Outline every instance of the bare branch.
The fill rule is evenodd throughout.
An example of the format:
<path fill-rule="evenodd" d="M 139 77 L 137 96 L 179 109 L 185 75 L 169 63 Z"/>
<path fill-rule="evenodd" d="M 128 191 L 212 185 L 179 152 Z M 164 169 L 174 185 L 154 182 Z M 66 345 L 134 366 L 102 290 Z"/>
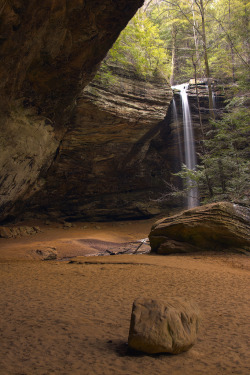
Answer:
<path fill-rule="evenodd" d="M 237 55 L 246 66 L 249 67 L 249 65 L 244 59 L 239 52 L 235 46 L 232 39 L 231 38 L 229 34 L 225 29 L 221 21 L 222 20 L 217 19 L 214 15 L 213 17 L 215 21 L 217 21 L 220 26 L 227 37 L 231 45 L 235 51 Z"/>
<path fill-rule="evenodd" d="M 192 27 L 195 27 L 196 30 L 199 35 L 201 35 L 201 33 L 197 27 L 193 25 L 193 22 L 189 19 L 187 15 L 191 13 L 190 12 L 186 13 L 184 12 L 179 4 L 176 4 L 166 0 L 164 0 L 165 3 L 169 3 L 170 4 L 176 8 L 178 8 L 179 11 L 185 18 Z"/>

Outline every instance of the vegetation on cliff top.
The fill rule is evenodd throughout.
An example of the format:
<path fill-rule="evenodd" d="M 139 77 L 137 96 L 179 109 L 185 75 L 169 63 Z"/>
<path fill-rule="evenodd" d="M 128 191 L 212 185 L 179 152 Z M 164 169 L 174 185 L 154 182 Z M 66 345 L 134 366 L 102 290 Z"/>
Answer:
<path fill-rule="evenodd" d="M 112 64 L 134 69 L 138 76 L 144 79 L 155 77 L 165 77 L 171 84 L 189 81 L 191 77 L 207 78 L 212 77 L 223 84 L 231 85 L 231 99 L 228 103 L 223 114 L 216 121 L 213 116 L 212 91 L 209 83 L 209 107 L 211 115 L 211 128 L 208 132 L 203 134 L 202 144 L 203 152 L 200 156 L 200 163 L 196 171 L 188 170 L 185 165 L 179 175 L 185 181 L 188 175 L 193 181 L 194 185 L 198 185 L 202 201 L 227 200 L 249 204 L 249 193 L 248 188 L 250 151 L 247 140 L 249 136 L 249 109 L 247 97 L 249 66 L 249 47 L 248 34 L 250 1 L 243 0 L 148 0 L 123 31 L 109 52 L 98 74 L 98 78 L 106 85 L 111 84 L 116 79 L 108 65 Z"/>
<path fill-rule="evenodd" d="M 199 77 L 208 77 L 207 63 L 212 77 L 225 81 L 245 80 L 249 63 L 248 19 L 249 15 L 250 1 L 244 0 L 148 0 L 124 29 L 108 54 L 103 64 L 110 62 L 120 64 L 124 66 L 133 66 L 139 75 L 144 77 L 151 76 L 162 76 L 174 82 L 184 82 L 194 75 L 194 62 L 197 67 L 197 73 Z"/>

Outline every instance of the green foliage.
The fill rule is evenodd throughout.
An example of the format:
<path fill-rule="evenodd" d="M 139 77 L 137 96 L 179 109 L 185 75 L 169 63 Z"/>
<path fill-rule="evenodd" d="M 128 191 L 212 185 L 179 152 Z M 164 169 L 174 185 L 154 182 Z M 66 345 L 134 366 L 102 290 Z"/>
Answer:
<path fill-rule="evenodd" d="M 167 77 L 169 74 L 170 59 L 166 49 L 164 40 L 161 39 L 158 27 L 154 24 L 146 14 L 142 12 L 138 12 L 123 31 L 118 39 L 113 46 L 108 55 L 108 61 L 112 63 L 117 63 L 126 66 L 133 66 L 138 74 L 139 75 L 144 77 L 157 76 Z"/>
<path fill-rule="evenodd" d="M 134 67 L 139 76 L 146 77 L 162 76 L 168 79 L 173 72 L 173 64 L 175 64 L 174 71 L 175 81 L 180 83 L 188 80 L 194 76 L 193 59 L 197 62 L 197 70 L 199 77 L 205 77 L 204 53 L 202 35 L 202 19 L 200 9 L 201 0 L 152 0 L 134 16 L 112 47 L 107 56 L 107 62 L 125 66 Z M 212 77 L 222 80 L 235 80 L 244 82 L 249 72 L 249 43 L 247 39 L 249 24 L 248 24 L 250 4 L 248 0 L 203 0 L 204 8 L 208 60 Z M 102 72 L 103 80 L 107 83 L 112 77 L 107 75 L 107 70 Z M 175 54 L 173 61 L 173 50 Z"/>
<path fill-rule="evenodd" d="M 200 182 L 201 182 L 203 178 L 204 168 L 203 166 L 196 166 L 195 170 L 190 169 L 184 164 L 182 164 L 182 168 L 179 172 L 172 174 L 175 176 L 181 178 L 181 179 L 183 183 L 183 188 L 172 192 L 172 196 L 186 198 L 188 194 L 192 189 L 200 186 Z"/>
<path fill-rule="evenodd" d="M 213 129 L 207 136 L 208 139 L 205 142 L 205 146 L 208 151 L 202 158 L 203 164 L 207 166 L 208 172 L 213 185 L 215 189 L 215 195 L 222 195 L 224 199 L 235 201 L 240 201 L 248 204 L 249 194 L 247 182 L 249 183 L 250 155 L 250 148 L 248 142 L 250 134 L 249 119 L 250 121 L 250 111 L 246 104 L 246 98 L 242 96 L 238 96 L 231 100 L 226 107 L 226 112 L 221 120 L 212 123 Z"/>
<path fill-rule="evenodd" d="M 249 193 L 247 188 L 249 181 L 249 161 L 250 151 L 247 141 L 250 132 L 249 125 L 249 109 L 246 103 L 246 95 L 248 88 L 249 66 L 249 43 L 247 39 L 249 25 L 248 21 L 250 5 L 248 0 L 152 0 L 141 10 L 134 17 L 120 35 L 110 51 L 97 76 L 106 85 L 114 83 L 115 78 L 109 67 L 109 63 L 120 66 L 133 67 L 137 74 L 145 79 L 159 76 L 173 79 L 177 82 L 185 82 L 194 76 L 194 66 L 199 78 L 206 77 L 207 71 L 212 77 L 224 82 L 233 82 L 231 93 L 234 98 L 229 102 L 221 119 L 211 121 L 211 129 L 205 136 L 203 143 L 204 154 L 200 156 L 201 163 L 195 171 L 188 170 L 185 164 L 176 176 L 181 178 L 184 183 L 184 189 L 180 192 L 175 191 L 173 195 L 182 195 L 194 186 L 198 186 L 202 202 L 221 200 L 229 200 L 234 202 L 249 203 Z M 192 186 L 185 184 L 188 180 L 193 182 Z"/>
<path fill-rule="evenodd" d="M 104 87 L 108 87 L 111 85 L 115 84 L 117 81 L 117 77 L 114 75 L 112 73 L 109 67 L 106 62 L 107 61 L 104 61 L 101 66 L 96 75 L 95 76 L 95 80 L 100 81 Z"/>
<path fill-rule="evenodd" d="M 179 1 L 176 7 L 177 2 L 170 3 L 166 1 L 162 1 L 156 6 L 152 8 L 150 16 L 152 20 L 157 26 L 161 37 L 165 42 L 166 47 L 172 57 L 175 51 L 175 60 L 174 73 L 175 77 L 178 82 L 183 82 L 193 76 L 193 69 L 191 56 L 193 52 L 193 35 L 192 26 L 190 29 L 190 24 L 188 20 L 189 16 L 185 17 L 179 9 L 183 9 L 184 14 L 188 14 L 190 10 L 190 5 L 185 1 Z"/>
<path fill-rule="evenodd" d="M 250 179 L 249 175 L 250 169 L 250 147 L 248 142 L 250 134 L 250 111 L 246 104 L 246 98 L 242 96 L 238 96 L 231 100 L 226 107 L 227 112 L 224 115 L 221 120 L 212 121 L 212 129 L 206 135 L 204 142 L 206 153 L 201 156 L 201 163 L 197 166 L 196 171 L 190 170 L 183 164 L 182 170 L 175 175 L 182 178 L 184 184 L 184 188 L 181 192 L 185 194 L 193 187 L 198 187 L 200 194 L 202 203 L 224 200 L 249 205 L 250 203 L 250 193 L 249 189 L 250 183 Z M 185 183 L 188 179 L 192 181 L 192 186 L 188 187 Z M 209 188 L 211 186 L 212 194 Z"/>

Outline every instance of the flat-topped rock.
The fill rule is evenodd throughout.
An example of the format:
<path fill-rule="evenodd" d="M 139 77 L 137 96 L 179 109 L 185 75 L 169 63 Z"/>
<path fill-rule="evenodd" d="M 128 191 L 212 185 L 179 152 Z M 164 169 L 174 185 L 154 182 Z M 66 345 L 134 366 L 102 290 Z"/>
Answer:
<path fill-rule="evenodd" d="M 182 253 L 205 250 L 236 250 L 240 251 L 245 250 L 250 251 L 250 211 L 248 208 L 227 202 L 220 202 L 202 206 L 187 210 L 173 216 L 159 220 L 153 226 L 149 235 L 151 250 L 160 254 Z"/>

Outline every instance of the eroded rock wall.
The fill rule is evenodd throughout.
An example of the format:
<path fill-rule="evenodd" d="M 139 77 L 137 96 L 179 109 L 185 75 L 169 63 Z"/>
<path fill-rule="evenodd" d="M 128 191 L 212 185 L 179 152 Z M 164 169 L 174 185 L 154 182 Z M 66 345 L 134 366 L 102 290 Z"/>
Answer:
<path fill-rule="evenodd" d="M 75 115 L 74 126 L 69 128 L 63 139 L 56 159 L 46 178 L 46 184 L 41 192 L 37 193 L 29 203 L 29 211 L 36 211 L 38 215 L 46 215 L 71 219 L 81 219 L 104 220 L 149 217 L 159 212 L 158 204 L 154 200 L 164 189 L 163 179 L 169 179 L 171 168 L 166 150 L 166 144 L 169 134 L 168 119 L 165 119 L 172 97 L 172 93 L 166 81 L 162 79 L 146 80 L 138 77 L 133 71 L 123 69 L 113 66 L 112 79 L 105 84 L 97 78 L 85 88 L 78 100 Z"/>
<path fill-rule="evenodd" d="M 0 72 L 0 215 L 2 219 L 11 214 L 15 215 L 18 207 L 22 207 L 22 201 L 43 187 L 44 182 L 40 176 L 45 176 L 58 151 L 60 143 L 65 133 L 72 123 L 71 118 L 76 98 L 80 91 L 91 79 L 99 64 L 123 28 L 139 7 L 143 4 L 143 0 L 76 0 L 72 1 L 64 0 L 6 0 L 0 2 L 0 55 L 1 61 Z"/>

